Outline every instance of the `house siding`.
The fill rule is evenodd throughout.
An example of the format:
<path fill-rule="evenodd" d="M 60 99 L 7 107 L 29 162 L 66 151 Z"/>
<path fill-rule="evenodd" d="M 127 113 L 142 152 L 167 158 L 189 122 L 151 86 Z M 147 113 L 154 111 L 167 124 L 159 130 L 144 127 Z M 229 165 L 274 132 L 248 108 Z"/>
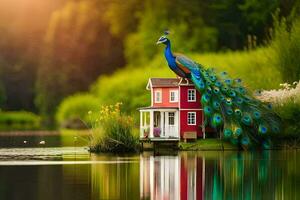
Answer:
<path fill-rule="evenodd" d="M 203 135 L 202 130 L 200 126 L 201 124 L 202 126 L 203 118 L 203 114 L 202 110 L 195 110 L 192 109 L 188 110 L 180 110 L 180 136 L 183 137 L 184 132 L 197 132 L 197 136 L 200 137 L 204 136 Z M 188 112 L 196 112 L 196 125 L 188 125 L 187 122 L 187 118 Z"/>
<path fill-rule="evenodd" d="M 178 107 L 178 102 L 170 102 L 170 91 L 177 90 L 178 90 L 178 87 L 168 87 L 164 88 L 153 88 L 153 93 L 152 97 L 153 107 Z M 156 91 L 161 91 L 162 93 L 162 99 L 161 103 L 156 103 L 155 101 L 155 97 Z M 178 96 L 178 100 L 179 102 L 179 97 Z"/>
<path fill-rule="evenodd" d="M 180 108 L 183 109 L 197 109 L 202 108 L 200 101 L 201 96 L 199 92 L 196 89 L 196 101 L 192 102 L 189 102 L 188 99 L 188 90 L 191 89 L 195 89 L 195 87 L 193 86 L 181 86 L 179 87 L 180 91 Z"/>

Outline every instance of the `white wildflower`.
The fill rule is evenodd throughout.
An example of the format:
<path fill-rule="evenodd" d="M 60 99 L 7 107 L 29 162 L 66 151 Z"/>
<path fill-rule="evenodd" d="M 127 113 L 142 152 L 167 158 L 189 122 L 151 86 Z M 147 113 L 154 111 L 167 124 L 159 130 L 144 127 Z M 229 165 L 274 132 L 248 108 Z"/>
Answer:
<path fill-rule="evenodd" d="M 287 83 L 280 84 L 280 85 L 282 88 L 283 89 L 273 90 L 268 90 L 270 91 L 265 90 L 261 92 L 259 96 L 257 96 L 257 98 L 265 102 L 279 103 L 279 104 L 289 99 L 294 99 L 298 96 L 300 95 L 300 81 L 298 82 L 294 82 L 292 85 Z"/>

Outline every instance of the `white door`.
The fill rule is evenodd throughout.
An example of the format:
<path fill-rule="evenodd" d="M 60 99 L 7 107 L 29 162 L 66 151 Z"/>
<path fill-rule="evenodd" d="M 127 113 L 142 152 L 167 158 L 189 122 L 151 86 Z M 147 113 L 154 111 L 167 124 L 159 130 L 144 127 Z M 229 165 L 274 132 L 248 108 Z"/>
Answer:
<path fill-rule="evenodd" d="M 178 137 L 178 112 L 174 112 L 176 111 L 172 112 L 166 112 L 165 115 L 165 136 L 168 137 Z"/>

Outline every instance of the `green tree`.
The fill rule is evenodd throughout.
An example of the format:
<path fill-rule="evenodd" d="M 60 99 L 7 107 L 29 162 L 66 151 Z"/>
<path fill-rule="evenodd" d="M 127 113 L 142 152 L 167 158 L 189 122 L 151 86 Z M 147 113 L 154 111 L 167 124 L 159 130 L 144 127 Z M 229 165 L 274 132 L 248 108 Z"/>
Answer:
<path fill-rule="evenodd" d="M 5 96 L 4 100 L 0 94 L 1 109 L 5 110 L 24 110 L 37 111 L 33 103 L 35 94 L 34 88 L 36 76 L 36 71 L 38 67 L 39 63 L 38 61 L 41 54 L 41 45 L 45 30 L 51 13 L 61 5 L 65 0 L 54 0 L 32 1 L 14 0 L 13 2 L 9 0 L 1 0 L 0 13 L 1 13 L 0 22 L 0 73 L 1 91 L 5 91 Z"/>
<path fill-rule="evenodd" d="M 148 0 L 144 2 L 144 9 L 142 13 L 139 17 L 139 22 L 137 26 L 137 31 L 130 34 L 128 36 L 125 40 L 125 55 L 130 63 L 135 63 L 142 58 L 145 60 L 149 60 L 156 54 L 158 50 L 155 46 L 156 41 L 166 28 L 173 32 L 172 36 L 171 36 L 175 44 L 174 49 L 179 49 L 182 51 L 201 51 L 199 52 L 215 50 L 216 44 L 216 39 L 217 33 L 215 28 L 208 26 L 203 19 L 201 9 L 202 1 L 191 1 L 187 2 L 182 0 L 171 1 Z"/>
<path fill-rule="evenodd" d="M 283 9 L 282 16 L 288 16 L 291 11 L 297 4 L 297 0 L 292 0 L 284 3 L 278 0 L 269 0 L 265 1 L 253 0 L 213 0 L 208 2 L 204 0 L 191 0 L 187 2 L 183 0 L 176 0 L 172 1 L 164 0 L 147 0 L 143 1 L 131 0 L 126 4 L 120 0 L 114 0 L 108 7 L 106 16 L 110 24 L 112 34 L 115 34 L 125 39 L 125 54 L 128 61 L 131 62 L 140 63 L 139 60 L 143 61 L 151 59 L 156 52 L 153 43 L 166 27 L 174 31 L 173 38 L 181 51 L 207 51 L 229 49 L 235 50 L 242 49 L 247 46 L 248 40 L 248 35 L 254 36 L 256 45 L 264 45 L 269 35 L 269 30 L 272 25 L 272 13 L 279 7 Z"/>
<path fill-rule="evenodd" d="M 38 77 L 36 86 L 38 95 L 37 94 L 36 103 L 40 111 L 43 115 L 52 117 L 55 112 L 55 108 L 64 97 L 78 91 L 82 91 L 87 90 L 90 83 L 96 79 L 101 74 L 113 71 L 115 68 L 123 65 L 122 48 L 121 42 L 109 34 L 108 25 L 104 22 L 102 13 L 105 8 L 105 4 L 100 4 L 103 2 L 82 0 L 83 1 L 71 1 L 66 3 L 63 8 L 58 10 L 53 13 L 46 33 L 45 40 L 44 53 L 38 73 Z"/>
<path fill-rule="evenodd" d="M 274 58 L 273 62 L 275 66 L 277 66 L 281 73 L 283 80 L 287 82 L 292 83 L 300 80 L 300 57 L 299 59 L 300 51 L 300 17 L 297 18 L 289 24 L 285 18 L 279 19 L 278 12 L 275 18 L 274 23 L 274 27 L 275 31 L 271 45 L 271 46 L 274 51 Z"/>

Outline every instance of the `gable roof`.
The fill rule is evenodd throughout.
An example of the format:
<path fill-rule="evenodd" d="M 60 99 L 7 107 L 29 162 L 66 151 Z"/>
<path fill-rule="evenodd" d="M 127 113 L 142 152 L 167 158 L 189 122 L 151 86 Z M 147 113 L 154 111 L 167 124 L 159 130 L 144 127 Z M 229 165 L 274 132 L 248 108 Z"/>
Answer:
<path fill-rule="evenodd" d="M 146 89 L 150 90 L 150 88 L 161 87 L 178 87 L 180 85 L 193 85 L 193 84 L 188 82 L 184 79 L 178 78 L 149 78 L 148 85 L 147 83 Z"/>

